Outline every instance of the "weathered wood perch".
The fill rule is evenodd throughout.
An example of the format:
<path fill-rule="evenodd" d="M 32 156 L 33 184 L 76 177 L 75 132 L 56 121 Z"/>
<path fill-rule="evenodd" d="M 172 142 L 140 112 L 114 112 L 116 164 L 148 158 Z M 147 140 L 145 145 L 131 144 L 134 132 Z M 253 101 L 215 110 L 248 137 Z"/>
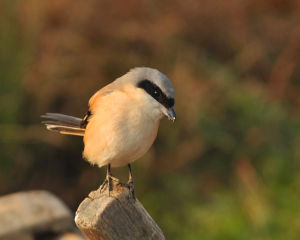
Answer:
<path fill-rule="evenodd" d="M 161 230 L 138 200 L 133 200 L 127 187 L 116 184 L 118 183 L 113 183 L 113 191 L 111 191 L 109 197 L 107 189 L 100 191 L 99 189 L 90 193 L 88 197 L 84 199 L 78 208 L 76 213 L 75 220 L 77 226 L 86 237 L 91 240 L 148 240 L 152 239 L 159 240 L 164 240 L 165 238 Z"/>

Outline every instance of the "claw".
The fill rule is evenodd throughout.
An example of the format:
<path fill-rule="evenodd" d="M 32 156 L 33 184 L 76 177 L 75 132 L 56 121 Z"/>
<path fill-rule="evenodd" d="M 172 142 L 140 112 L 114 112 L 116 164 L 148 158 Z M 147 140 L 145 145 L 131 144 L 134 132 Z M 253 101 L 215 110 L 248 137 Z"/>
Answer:
<path fill-rule="evenodd" d="M 134 184 L 133 181 L 131 181 L 127 183 L 127 186 L 130 192 L 131 196 L 133 199 L 134 200 L 136 200 L 135 192 L 134 188 Z"/>
<path fill-rule="evenodd" d="M 136 200 L 134 188 L 134 182 L 132 172 L 131 166 L 132 165 L 128 164 L 129 172 L 129 179 L 127 185 L 133 199 Z"/>
<path fill-rule="evenodd" d="M 101 193 L 103 191 L 104 191 L 107 186 L 108 192 L 108 196 L 110 196 L 110 193 L 113 189 L 113 185 L 112 181 L 114 181 L 118 183 L 119 181 L 119 179 L 118 179 L 113 176 L 112 175 L 111 171 L 111 167 L 109 163 L 107 166 L 107 172 L 106 177 L 104 181 L 99 188 Z"/>
<path fill-rule="evenodd" d="M 113 191 L 113 186 L 115 185 L 119 185 L 123 187 L 127 187 L 129 190 L 131 198 L 135 201 L 136 199 L 134 187 L 134 183 L 132 173 L 130 164 L 128 164 L 129 170 L 129 179 L 127 183 L 121 183 L 119 179 L 113 176 L 112 176 L 110 164 L 108 164 L 107 168 L 107 172 L 106 177 L 104 181 L 99 188 L 100 192 L 102 192 L 107 189 L 105 188 L 107 187 L 108 192 L 108 196 L 111 196 L 111 191 Z M 116 184 L 112 184 L 114 183 L 112 181 L 116 182 Z"/>

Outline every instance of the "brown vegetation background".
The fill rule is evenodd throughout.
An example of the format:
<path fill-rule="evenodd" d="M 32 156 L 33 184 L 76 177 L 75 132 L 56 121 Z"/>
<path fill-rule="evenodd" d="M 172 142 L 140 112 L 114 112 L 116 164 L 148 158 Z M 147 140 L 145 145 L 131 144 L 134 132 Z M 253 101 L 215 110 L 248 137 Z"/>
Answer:
<path fill-rule="evenodd" d="M 46 112 L 58 112 L 82 117 L 87 109 L 88 99 L 95 91 L 136 66 L 147 66 L 157 68 L 168 76 L 174 84 L 176 93 L 176 108 L 178 119 L 174 125 L 166 119 L 162 121 L 157 141 L 148 154 L 133 165 L 137 196 L 164 231 L 168 239 L 188 240 L 205 239 L 300 239 L 300 90 L 300 2 L 296 0 L 235 0 L 223 1 L 200 0 L 124 1 L 92 0 L 82 1 L 60 0 L 1 0 L 0 8 L 0 194 L 31 189 L 47 189 L 62 198 L 74 211 L 89 191 L 97 188 L 104 178 L 105 170 L 92 167 L 81 159 L 82 143 L 81 138 L 64 136 L 49 132 L 41 125 L 39 116 Z M 113 172 L 124 181 L 127 177 L 127 169 L 118 169 Z"/>

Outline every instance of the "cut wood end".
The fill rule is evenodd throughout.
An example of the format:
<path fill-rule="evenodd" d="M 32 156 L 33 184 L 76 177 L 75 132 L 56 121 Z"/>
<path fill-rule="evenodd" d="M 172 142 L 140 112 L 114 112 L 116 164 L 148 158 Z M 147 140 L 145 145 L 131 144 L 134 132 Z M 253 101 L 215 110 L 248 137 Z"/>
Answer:
<path fill-rule="evenodd" d="M 103 240 L 115 240 L 119 239 L 128 240 L 134 240 L 136 239 L 141 240 L 152 239 L 163 240 L 165 238 L 161 230 L 147 212 L 139 201 L 133 199 L 128 188 L 113 181 L 113 192 L 112 190 L 108 196 L 108 191 L 105 187 L 101 192 L 100 190 L 92 191 L 89 195 L 80 205 L 77 210 L 75 218 L 75 222 L 79 229 L 85 234 L 88 239 Z"/>

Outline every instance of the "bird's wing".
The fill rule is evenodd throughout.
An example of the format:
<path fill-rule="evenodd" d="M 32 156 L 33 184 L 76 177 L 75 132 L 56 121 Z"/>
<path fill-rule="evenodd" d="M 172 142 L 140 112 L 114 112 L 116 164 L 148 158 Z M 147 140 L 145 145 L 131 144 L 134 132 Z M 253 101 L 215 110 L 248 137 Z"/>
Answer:
<path fill-rule="evenodd" d="M 102 97 L 111 93 L 115 90 L 114 85 L 110 84 L 108 85 L 103 88 L 99 90 L 90 98 L 89 102 L 89 110 L 91 110 L 90 108 L 92 108 L 95 103 Z"/>
<path fill-rule="evenodd" d="M 79 118 L 58 113 L 45 113 L 47 114 L 40 116 L 46 120 L 41 123 L 44 123 L 46 126 L 48 130 L 56 131 L 62 134 L 67 134 L 71 135 L 84 136 L 85 130 L 91 116 L 93 112 L 93 110 L 97 102 L 100 98 L 113 92 L 116 88 L 116 84 L 108 84 L 108 85 L 98 91 L 90 98 L 89 103 L 89 109 L 83 118 Z"/>

